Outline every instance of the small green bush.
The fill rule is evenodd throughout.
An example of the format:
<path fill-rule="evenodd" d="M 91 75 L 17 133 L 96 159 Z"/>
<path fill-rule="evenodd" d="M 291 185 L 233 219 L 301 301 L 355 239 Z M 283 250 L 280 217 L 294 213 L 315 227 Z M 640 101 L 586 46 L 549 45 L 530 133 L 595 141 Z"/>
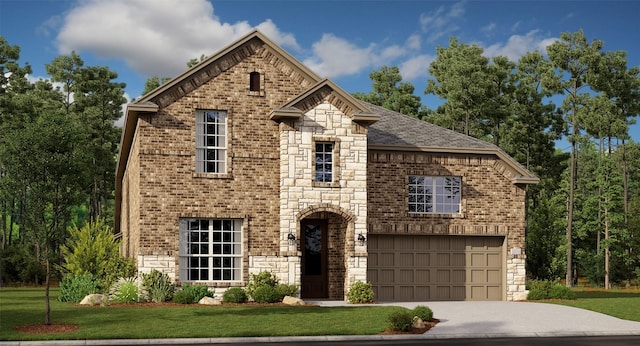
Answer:
<path fill-rule="evenodd" d="M 554 282 L 545 280 L 534 280 L 529 283 L 529 293 L 527 297 L 528 300 L 556 299 L 575 299 L 576 297 L 575 293 L 569 288 L 559 283 Z"/>
<path fill-rule="evenodd" d="M 277 284 L 275 288 L 280 298 L 279 301 L 283 301 L 281 300 L 286 296 L 290 296 L 295 297 L 297 296 L 299 291 L 298 286 L 291 284 Z"/>
<path fill-rule="evenodd" d="M 260 303 L 273 303 L 278 302 L 282 300 L 282 298 L 275 287 L 266 285 L 258 287 L 254 290 L 253 294 L 253 298 L 255 302 Z"/>
<path fill-rule="evenodd" d="M 258 287 L 268 286 L 274 288 L 278 284 L 278 280 L 272 272 L 267 271 L 263 271 L 257 274 L 251 274 L 249 283 L 246 285 L 245 289 L 248 295 L 252 297 L 255 301 L 254 292 Z"/>
<path fill-rule="evenodd" d="M 410 310 L 405 309 L 403 310 L 398 310 L 394 311 L 388 315 L 387 320 L 389 324 L 390 329 L 397 331 L 401 331 L 405 332 L 411 330 L 413 323 L 413 318 L 412 314 Z"/>
<path fill-rule="evenodd" d="M 115 283 L 111 289 L 109 295 L 109 300 L 118 303 L 134 303 L 146 301 L 147 294 L 141 282 L 136 278 L 132 277 L 130 278 L 122 278 Z"/>
<path fill-rule="evenodd" d="M 223 294 L 222 301 L 228 303 L 243 303 L 247 302 L 248 298 L 246 292 L 241 288 L 237 287 L 233 287 L 226 290 Z"/>
<path fill-rule="evenodd" d="M 412 311 L 413 315 L 418 317 L 424 321 L 431 321 L 433 317 L 433 313 L 431 309 L 429 307 L 425 306 L 417 305 Z"/>
<path fill-rule="evenodd" d="M 347 294 L 347 299 L 350 304 L 367 303 L 372 303 L 374 300 L 374 294 L 373 289 L 371 283 L 358 281 L 353 284 L 350 288 Z"/>
<path fill-rule="evenodd" d="M 65 276 L 60 283 L 60 295 L 58 300 L 64 302 L 79 302 L 87 295 L 99 292 L 98 281 L 96 277 L 90 273 L 86 273 L 81 275 L 73 275 Z"/>
<path fill-rule="evenodd" d="M 182 285 L 182 291 L 186 291 L 190 293 L 193 298 L 193 303 L 195 303 L 199 302 L 202 298 L 206 296 L 209 297 L 213 297 L 214 296 L 214 292 L 210 291 L 207 286 L 199 284 L 187 284 L 189 283 Z"/>
<path fill-rule="evenodd" d="M 143 284 L 145 288 L 149 293 L 149 297 L 151 301 L 159 303 L 171 300 L 175 291 L 175 286 L 169 276 L 166 274 L 154 269 L 150 273 L 146 274 L 142 274 L 143 280 Z"/>
<path fill-rule="evenodd" d="M 194 298 L 191 292 L 183 289 L 183 290 L 178 291 L 174 294 L 173 299 L 173 301 L 177 304 L 190 304 L 194 303 Z"/>
<path fill-rule="evenodd" d="M 549 291 L 549 298 L 552 299 L 575 299 L 577 298 L 576 293 L 569 288 L 564 285 L 558 284 L 554 284 Z"/>

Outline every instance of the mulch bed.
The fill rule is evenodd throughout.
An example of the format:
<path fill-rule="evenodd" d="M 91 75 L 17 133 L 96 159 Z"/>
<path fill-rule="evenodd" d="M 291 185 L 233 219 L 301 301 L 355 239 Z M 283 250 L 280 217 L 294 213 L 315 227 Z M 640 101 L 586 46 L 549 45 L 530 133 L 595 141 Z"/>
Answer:
<path fill-rule="evenodd" d="M 79 325 L 69 324 L 59 324 L 53 323 L 49 325 L 43 324 L 32 324 L 21 326 L 15 327 L 15 330 L 19 332 L 31 334 L 43 334 L 66 333 L 75 331 L 79 329 Z"/>

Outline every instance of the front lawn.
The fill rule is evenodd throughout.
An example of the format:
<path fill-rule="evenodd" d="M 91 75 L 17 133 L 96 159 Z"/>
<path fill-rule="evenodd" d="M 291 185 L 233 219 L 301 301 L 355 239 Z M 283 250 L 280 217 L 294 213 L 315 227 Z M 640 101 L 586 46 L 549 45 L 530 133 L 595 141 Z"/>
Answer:
<path fill-rule="evenodd" d="M 597 289 L 575 288 L 574 291 L 577 295 L 577 300 L 566 300 L 548 301 L 552 303 L 564 305 L 590 310 L 627 320 L 636 321 L 640 322 L 640 290 L 636 289 L 610 289 L 612 290 Z"/>
<path fill-rule="evenodd" d="M 52 323 L 74 324 L 80 326 L 77 331 L 58 334 L 29 334 L 16 332 L 15 327 L 43 322 L 45 305 L 43 288 L 1 288 L 0 293 L 0 340 L 72 340 L 79 339 L 200 338 L 254 336 L 344 335 L 374 335 L 382 332 L 388 327 L 387 316 L 398 307 L 372 306 L 344 307 L 284 306 L 280 305 L 268 306 L 253 306 L 249 305 L 233 306 L 171 305 L 147 307 L 134 305 L 128 306 L 87 307 L 57 301 L 58 289 L 52 289 L 51 310 Z"/>

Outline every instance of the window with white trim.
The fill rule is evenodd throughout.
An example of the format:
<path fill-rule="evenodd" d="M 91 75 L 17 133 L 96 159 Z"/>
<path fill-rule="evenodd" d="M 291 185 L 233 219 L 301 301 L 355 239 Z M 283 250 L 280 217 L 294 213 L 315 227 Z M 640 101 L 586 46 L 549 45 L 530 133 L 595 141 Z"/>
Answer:
<path fill-rule="evenodd" d="M 196 115 L 196 173 L 226 173 L 227 149 L 226 122 L 228 114 L 224 111 L 208 110 L 197 110 Z"/>
<path fill-rule="evenodd" d="M 242 220 L 236 219 L 180 219 L 180 277 L 182 281 L 242 281 Z"/>
<path fill-rule="evenodd" d="M 335 142 L 315 142 L 315 182 L 333 182 L 333 176 L 334 156 L 333 154 Z"/>
<path fill-rule="evenodd" d="M 449 176 L 409 176 L 408 183 L 408 190 L 409 212 L 414 213 L 455 214 L 460 213 L 461 207 L 461 177 Z"/>

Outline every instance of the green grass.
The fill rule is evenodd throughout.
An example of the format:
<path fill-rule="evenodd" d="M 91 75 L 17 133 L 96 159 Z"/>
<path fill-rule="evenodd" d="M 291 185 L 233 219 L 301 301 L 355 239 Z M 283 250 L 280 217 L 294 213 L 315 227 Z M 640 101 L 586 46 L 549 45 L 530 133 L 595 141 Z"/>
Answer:
<path fill-rule="evenodd" d="M 640 322 L 640 290 L 614 289 L 609 290 L 599 289 L 591 289 L 578 288 L 574 289 L 577 295 L 577 300 L 556 300 L 548 302 L 585 309 L 602 313 L 622 319 Z"/>
<path fill-rule="evenodd" d="M 44 290 L 39 288 L 2 288 L 0 292 L 0 340 L 52 340 L 105 339 L 188 338 L 259 336 L 334 335 L 373 335 L 384 331 L 388 326 L 386 318 L 396 307 L 371 306 L 349 307 L 279 306 L 213 306 L 187 305 L 150 307 L 130 306 L 120 307 L 80 306 L 57 301 L 58 289 L 52 290 L 51 309 L 52 323 L 65 323 L 79 325 L 79 330 L 69 333 L 41 335 L 26 334 L 15 331 L 14 327 L 43 322 L 45 305 Z"/>

